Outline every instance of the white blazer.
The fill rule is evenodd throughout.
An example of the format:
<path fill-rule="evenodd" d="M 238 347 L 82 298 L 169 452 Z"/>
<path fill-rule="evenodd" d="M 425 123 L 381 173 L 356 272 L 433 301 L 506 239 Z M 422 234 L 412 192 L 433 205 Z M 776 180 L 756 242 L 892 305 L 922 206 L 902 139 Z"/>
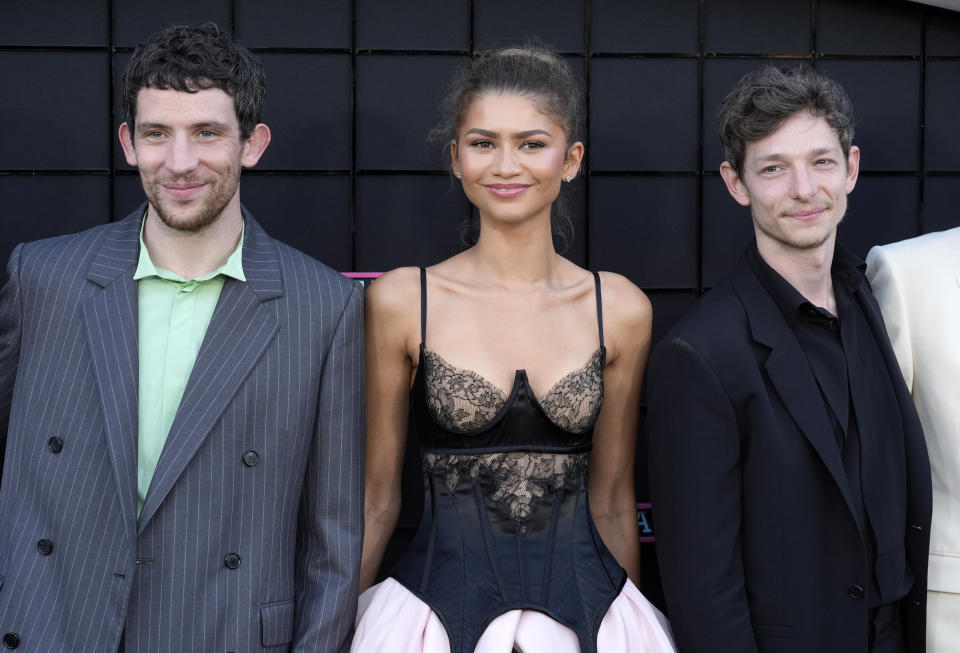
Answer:
<path fill-rule="evenodd" d="M 888 333 L 907 385 L 911 392 L 924 430 L 932 470 L 933 506 L 930 547 L 928 590 L 960 593 L 960 227 L 947 231 L 935 233 L 871 249 L 867 258 L 867 275 L 881 308 Z"/>

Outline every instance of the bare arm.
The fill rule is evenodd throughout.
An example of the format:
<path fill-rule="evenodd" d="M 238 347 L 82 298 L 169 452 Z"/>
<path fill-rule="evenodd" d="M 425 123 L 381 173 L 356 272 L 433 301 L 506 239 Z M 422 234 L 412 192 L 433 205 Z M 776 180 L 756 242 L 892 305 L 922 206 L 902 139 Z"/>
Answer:
<path fill-rule="evenodd" d="M 644 370 L 650 346 L 652 311 L 649 301 L 643 293 L 626 279 L 618 275 L 604 274 L 602 278 L 605 336 L 608 348 L 608 363 L 604 376 L 604 397 L 602 410 L 595 427 L 593 452 L 591 457 L 589 493 L 591 513 L 603 541 L 634 583 L 639 585 L 639 547 L 634 479 L 634 464 L 640 392 Z"/>
<path fill-rule="evenodd" d="M 392 271 L 373 283 L 368 290 L 365 315 L 367 419 L 364 518 L 365 532 L 362 551 L 360 585 L 361 592 L 373 584 L 387 545 L 394 530 L 401 507 L 401 475 L 408 420 L 410 381 L 414 365 L 410 352 L 412 342 L 419 343 L 418 313 L 413 309 L 419 306 L 419 283 L 415 267 Z"/>

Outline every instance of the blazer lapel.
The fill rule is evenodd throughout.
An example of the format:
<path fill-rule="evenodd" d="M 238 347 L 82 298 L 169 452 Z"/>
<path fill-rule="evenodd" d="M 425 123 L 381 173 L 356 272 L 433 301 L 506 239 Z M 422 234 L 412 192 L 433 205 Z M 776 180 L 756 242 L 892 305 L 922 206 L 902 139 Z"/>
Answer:
<path fill-rule="evenodd" d="M 278 331 L 278 322 L 273 312 L 263 303 L 282 295 L 282 282 L 277 245 L 249 215 L 245 213 L 246 221 L 243 254 L 243 266 L 246 283 L 228 277 L 225 282 L 159 460 L 140 515 L 138 530 L 142 532 L 177 480 L 196 453 Z"/>
<path fill-rule="evenodd" d="M 788 412 L 823 462 L 842 494 L 852 515 L 856 519 L 839 448 L 818 386 L 803 351 L 780 310 L 744 260 L 734 273 L 733 286 L 745 308 L 754 340 L 771 349 L 765 368 L 776 391 Z"/>
<path fill-rule="evenodd" d="M 88 271 L 88 279 L 101 288 L 83 303 L 82 312 L 104 419 L 107 445 L 113 469 L 124 522 L 131 538 L 135 536 L 136 512 L 138 409 L 138 332 L 136 283 L 133 276 L 138 258 L 141 208 L 125 219 L 111 226 L 101 248 Z"/>

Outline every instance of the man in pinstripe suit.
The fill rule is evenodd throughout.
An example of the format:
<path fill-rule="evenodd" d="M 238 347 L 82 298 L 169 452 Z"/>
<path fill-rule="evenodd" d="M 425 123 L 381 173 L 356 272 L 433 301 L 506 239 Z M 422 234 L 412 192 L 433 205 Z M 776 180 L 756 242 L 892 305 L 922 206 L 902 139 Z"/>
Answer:
<path fill-rule="evenodd" d="M 81 233 L 17 246 L 10 260 L 0 303 L 0 641 L 7 648 L 41 652 L 336 651 L 348 646 L 355 609 L 362 525 L 362 289 L 316 261 L 270 238 L 239 203 L 240 168 L 256 165 L 271 136 L 260 120 L 265 85 L 260 63 L 210 25 L 167 28 L 135 51 L 124 77 L 125 122 L 119 132 L 127 160 L 138 168 L 149 203 L 123 220 Z"/>

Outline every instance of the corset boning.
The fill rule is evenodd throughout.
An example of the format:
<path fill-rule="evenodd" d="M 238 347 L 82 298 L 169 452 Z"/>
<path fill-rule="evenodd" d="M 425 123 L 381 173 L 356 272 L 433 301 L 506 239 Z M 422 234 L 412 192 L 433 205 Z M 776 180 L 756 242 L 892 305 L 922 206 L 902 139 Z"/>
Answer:
<path fill-rule="evenodd" d="M 452 653 L 471 653 L 489 622 L 510 609 L 535 609 L 576 631 L 584 652 L 596 651 L 596 634 L 607 609 L 624 585 L 626 574 L 603 544 L 590 517 L 586 489 L 586 453 L 562 454 L 567 461 L 555 464 L 568 472 L 552 484 L 544 479 L 519 508 L 499 483 L 512 465 L 497 454 L 481 453 L 438 454 L 427 451 L 424 455 L 425 481 L 424 511 L 418 531 L 392 575 L 434 609 L 450 637 Z M 551 453 L 538 451 L 536 462 L 553 458 Z M 473 466 L 466 462 L 469 457 L 475 458 Z M 529 455 L 515 451 L 514 456 Z"/>

